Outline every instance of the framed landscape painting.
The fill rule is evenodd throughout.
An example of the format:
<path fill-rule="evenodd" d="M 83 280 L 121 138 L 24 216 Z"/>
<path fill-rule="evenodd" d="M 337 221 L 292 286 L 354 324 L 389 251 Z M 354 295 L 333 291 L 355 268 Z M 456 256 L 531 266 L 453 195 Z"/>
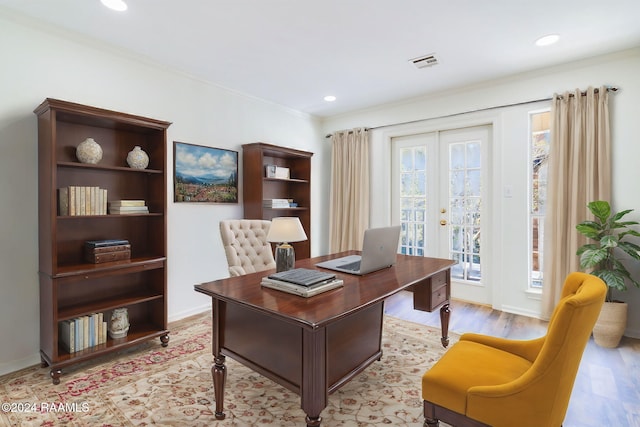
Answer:
<path fill-rule="evenodd" d="M 174 141 L 174 202 L 225 203 L 238 203 L 238 152 L 229 150 L 190 144 Z"/>

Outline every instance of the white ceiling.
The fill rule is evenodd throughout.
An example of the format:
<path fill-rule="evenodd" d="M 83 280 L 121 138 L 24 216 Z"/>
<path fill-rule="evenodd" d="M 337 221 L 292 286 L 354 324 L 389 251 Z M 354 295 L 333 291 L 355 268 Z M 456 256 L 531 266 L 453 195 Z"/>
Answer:
<path fill-rule="evenodd" d="M 640 46 L 640 0 L 234 0 L 126 0 L 129 7 L 125 13 L 107 10 L 98 0 L 0 0 L 0 8 L 15 18 L 34 19 L 132 52 L 147 59 L 230 89 L 318 116 L 328 116 L 485 81 L 569 61 Z M 434 52 L 441 64 L 417 70 L 408 60 Z M 537 37 L 551 33 L 560 33 L 560 43 L 542 49 L 533 45 Z M 338 97 L 337 101 L 328 104 L 322 98 L 330 93 Z"/>

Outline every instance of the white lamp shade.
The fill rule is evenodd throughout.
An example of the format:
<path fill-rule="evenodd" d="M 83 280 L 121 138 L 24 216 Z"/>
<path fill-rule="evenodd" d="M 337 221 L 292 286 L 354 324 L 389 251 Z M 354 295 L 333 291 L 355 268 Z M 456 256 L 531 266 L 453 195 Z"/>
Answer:
<path fill-rule="evenodd" d="M 298 217 L 276 217 L 271 220 L 271 225 L 267 237 L 268 242 L 284 243 L 297 242 L 307 240 L 307 236 Z"/>

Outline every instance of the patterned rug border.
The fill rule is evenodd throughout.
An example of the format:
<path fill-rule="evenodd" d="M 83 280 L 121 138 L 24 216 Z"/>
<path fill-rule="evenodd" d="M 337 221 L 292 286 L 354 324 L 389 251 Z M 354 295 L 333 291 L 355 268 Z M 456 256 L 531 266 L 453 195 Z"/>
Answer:
<path fill-rule="evenodd" d="M 47 369 L 36 365 L 0 377 L 0 389 L 7 403 L 14 405 L 14 412 L 3 410 L 0 414 L 0 425 L 15 426 L 83 426 L 212 425 L 220 427 L 268 424 L 284 427 L 304 425 L 304 417 L 298 396 L 227 357 L 228 385 L 225 395 L 226 421 L 217 421 L 212 414 L 215 406 L 210 368 L 213 362 L 211 351 L 211 311 L 206 311 L 170 323 L 170 345 L 163 349 L 155 339 L 113 355 L 78 364 L 64 370 L 59 386 L 52 385 Z M 420 377 L 446 350 L 440 346 L 440 329 L 385 315 L 383 333 L 383 363 L 376 362 L 339 390 L 329 396 L 329 404 L 322 413 L 323 426 L 368 426 L 388 424 L 396 426 L 417 426 L 422 424 L 422 403 L 420 397 Z M 20 411 L 19 404 L 39 405 L 39 409 L 31 412 Z M 460 338 L 456 333 L 450 333 L 450 346 Z"/>

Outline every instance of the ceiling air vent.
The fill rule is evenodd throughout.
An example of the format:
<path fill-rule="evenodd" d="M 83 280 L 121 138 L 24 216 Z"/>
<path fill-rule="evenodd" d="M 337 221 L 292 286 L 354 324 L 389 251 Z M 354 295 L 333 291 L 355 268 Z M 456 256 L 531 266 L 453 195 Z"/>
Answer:
<path fill-rule="evenodd" d="M 430 54 L 428 55 L 412 59 L 410 61 L 415 67 L 419 69 L 428 67 L 439 64 L 438 63 L 438 61 L 434 54 Z"/>

